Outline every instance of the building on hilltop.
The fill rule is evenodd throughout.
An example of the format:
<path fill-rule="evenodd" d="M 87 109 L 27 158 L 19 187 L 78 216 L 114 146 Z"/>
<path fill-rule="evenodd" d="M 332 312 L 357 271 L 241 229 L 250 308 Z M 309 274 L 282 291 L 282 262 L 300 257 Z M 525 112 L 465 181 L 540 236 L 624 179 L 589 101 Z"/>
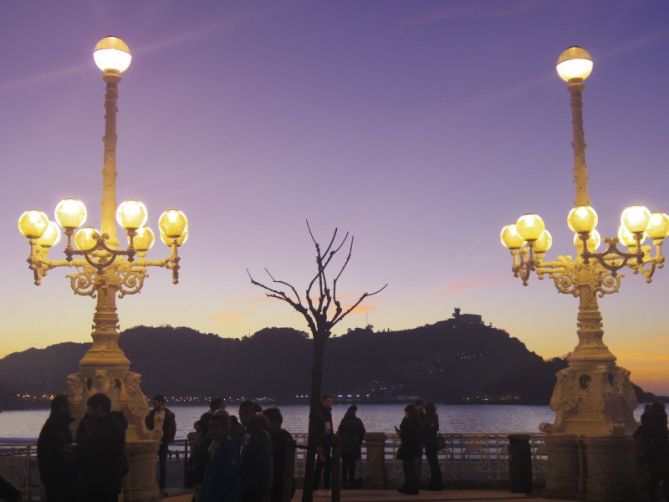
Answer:
<path fill-rule="evenodd" d="M 455 326 L 466 325 L 483 325 L 482 316 L 477 314 L 461 314 L 461 309 L 456 307 L 453 314 L 452 318 Z"/>

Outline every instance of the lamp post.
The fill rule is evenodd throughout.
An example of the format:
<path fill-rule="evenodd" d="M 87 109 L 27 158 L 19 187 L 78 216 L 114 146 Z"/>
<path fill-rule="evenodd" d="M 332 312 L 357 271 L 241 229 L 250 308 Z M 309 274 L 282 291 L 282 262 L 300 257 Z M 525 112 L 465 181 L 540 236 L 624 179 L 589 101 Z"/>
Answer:
<path fill-rule="evenodd" d="M 501 242 L 512 254 L 512 271 L 526 286 L 533 272 L 540 279 L 551 278 L 560 293 L 572 295 L 579 300 L 577 323 L 578 344 L 568 359 L 569 367 L 559 372 L 550 405 L 556 414 L 554 423 L 539 426 L 547 435 L 549 458 L 547 486 L 555 495 L 580 496 L 585 489 L 584 475 L 587 471 L 587 500 L 628 500 L 631 488 L 629 477 L 634 471 L 631 461 L 631 435 L 637 426 L 632 414 L 637 404 L 628 371 L 617 366 L 615 357 L 603 342 L 602 318 L 597 299 L 618 292 L 622 282 L 621 270 L 626 268 L 650 282 L 656 269 L 663 267 L 662 242 L 669 234 L 669 215 L 662 213 L 652 213 L 641 205 L 624 209 L 616 237 L 605 239 L 606 247 L 599 251 L 602 239 L 597 229 L 598 216 L 590 204 L 582 111 L 582 96 L 585 80 L 593 69 L 592 57 L 585 49 L 575 46 L 567 49 L 559 56 L 556 69 L 560 77 L 567 82 L 571 104 L 573 135 L 575 203 L 567 218 L 568 227 L 574 232 L 575 257 L 560 256 L 551 261 L 544 259 L 552 244 L 552 238 L 540 216 L 528 213 L 501 230 Z M 653 246 L 644 244 L 649 237 Z"/>
<path fill-rule="evenodd" d="M 128 46 L 119 38 L 110 36 L 102 39 L 95 47 L 94 58 L 106 84 L 105 109 L 104 160 L 102 172 L 101 229 L 85 226 L 88 211 L 81 200 L 68 198 L 59 202 L 55 209 L 55 221 L 50 221 L 45 213 L 37 210 L 26 211 L 19 217 L 18 228 L 30 243 L 29 267 L 33 272 L 35 285 L 39 285 L 49 270 L 64 267 L 71 269 L 70 285 L 75 294 L 96 299 L 92 336 L 93 342 L 81 360 L 79 372 L 68 376 L 67 389 L 75 418 L 80 419 L 84 413 L 88 396 L 102 391 L 111 398 L 113 409 L 123 413 L 128 422 L 126 438 L 130 465 L 130 496 L 132 500 L 153 500 L 157 498 L 154 469 L 160 431 L 148 431 L 143 423 L 148 411 L 147 400 L 140 387 L 140 375 L 129 370 L 130 362 L 118 345 L 119 332 L 116 299 L 141 292 L 149 267 L 162 267 L 171 270 L 173 283 L 178 284 L 179 250 L 188 237 L 188 220 L 180 210 L 172 209 L 163 212 L 158 221 L 161 240 L 170 250 L 169 256 L 158 261 L 145 257 L 155 242 L 154 232 L 146 224 L 148 217 L 146 206 L 140 201 L 128 200 L 116 205 L 116 123 L 118 88 L 122 73 L 129 67 L 132 58 Z M 65 234 L 64 260 L 49 259 L 49 252 L 61 240 L 61 232 Z M 128 245 L 120 249 L 116 228 L 117 221 L 125 231 Z"/>

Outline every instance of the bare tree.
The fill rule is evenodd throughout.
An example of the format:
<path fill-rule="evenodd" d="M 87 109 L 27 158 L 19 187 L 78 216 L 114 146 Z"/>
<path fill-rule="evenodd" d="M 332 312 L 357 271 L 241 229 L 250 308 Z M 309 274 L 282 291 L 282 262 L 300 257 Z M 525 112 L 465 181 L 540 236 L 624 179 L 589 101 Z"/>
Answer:
<path fill-rule="evenodd" d="M 365 292 L 351 305 L 344 307 L 338 297 L 338 283 L 352 256 L 354 237 L 347 232 L 338 242 L 338 229 L 335 229 L 327 246 L 324 250 L 315 238 L 307 219 L 307 228 L 316 252 L 316 273 L 308 285 L 303 299 L 293 285 L 286 281 L 275 278 L 266 267 L 265 271 L 271 283 L 266 284 L 258 281 L 247 271 L 252 284 L 265 290 L 267 297 L 278 299 L 287 303 L 304 317 L 314 340 L 311 380 L 309 427 L 303 494 L 302 502 L 311 502 L 313 498 L 314 476 L 316 448 L 315 440 L 317 433 L 316 428 L 318 423 L 316 419 L 320 411 L 320 400 L 322 389 L 322 375 L 325 347 L 334 327 L 339 323 L 367 298 L 377 294 L 386 288 L 387 284 L 372 292 Z M 348 253 L 333 277 L 327 268 L 332 264 L 335 257 L 348 243 Z"/>

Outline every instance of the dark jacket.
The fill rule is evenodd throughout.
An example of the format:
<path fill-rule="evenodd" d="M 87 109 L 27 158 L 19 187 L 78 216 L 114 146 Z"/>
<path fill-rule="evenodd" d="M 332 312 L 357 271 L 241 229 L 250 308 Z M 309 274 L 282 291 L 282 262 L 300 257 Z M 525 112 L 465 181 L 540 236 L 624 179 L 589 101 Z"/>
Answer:
<path fill-rule="evenodd" d="M 321 447 L 327 450 L 332 447 L 334 433 L 332 415 L 331 410 L 322 406 L 320 410 L 315 416 L 316 428 L 315 446 Z"/>
<path fill-rule="evenodd" d="M 237 502 L 241 500 L 240 479 L 240 465 L 239 452 L 237 447 L 228 436 L 224 436 L 217 444 L 211 445 L 214 450 L 206 466 L 201 494 L 198 500 L 205 502 Z"/>
<path fill-rule="evenodd" d="M 422 429 L 422 442 L 426 449 L 432 449 L 437 448 L 438 444 L 439 424 L 438 414 L 430 415 L 427 414 L 423 416 L 421 423 Z"/>
<path fill-rule="evenodd" d="M 166 444 L 173 442 L 176 434 L 176 423 L 175 414 L 170 410 L 164 407 L 165 415 L 162 428 L 163 432 L 161 443 Z M 146 427 L 150 430 L 154 430 L 154 425 L 155 409 L 152 409 L 145 419 Z"/>
<path fill-rule="evenodd" d="M 248 426 L 241 450 L 241 488 L 243 498 L 267 497 L 270 493 L 273 479 L 273 454 L 268 421 L 264 416 L 259 415 L 254 417 Z"/>
<path fill-rule="evenodd" d="M 358 459 L 361 455 L 361 447 L 366 431 L 363 423 L 361 419 L 355 416 L 344 416 L 338 428 L 338 434 L 341 440 L 341 450 L 342 454 L 349 454 Z"/>
<path fill-rule="evenodd" d="M 289 456 L 294 451 L 291 447 L 294 443 L 294 439 L 290 433 L 283 429 L 269 431 L 272 444 L 273 456 L 273 480 L 271 494 L 271 502 L 281 502 L 283 499 L 284 488 L 288 489 L 290 493 L 294 493 L 295 489 L 294 478 L 287 480 L 290 486 L 285 488 L 287 464 Z"/>
<path fill-rule="evenodd" d="M 70 425 L 73 421 L 71 417 L 54 412 L 52 412 L 41 430 L 37 445 L 37 456 L 41 481 L 47 488 L 55 488 L 56 492 L 65 494 L 75 493 L 76 479 L 76 472 L 74 464 L 65 454 L 65 446 L 73 443 Z"/>
<path fill-rule="evenodd" d="M 121 413 L 113 413 L 101 418 L 90 418 L 84 417 L 77 433 L 78 451 L 77 463 L 79 468 L 81 486 L 83 495 L 89 497 L 93 494 L 118 494 L 121 490 L 123 476 L 127 473 L 128 463 L 125 454 L 125 430 L 127 423 Z"/>
<path fill-rule="evenodd" d="M 662 471 L 669 472 L 669 438 L 667 432 L 666 427 L 655 427 L 645 424 L 640 426 L 634 434 L 635 445 L 637 458 L 642 467 L 655 471 Z"/>
<path fill-rule="evenodd" d="M 402 421 L 399 432 L 401 443 L 397 455 L 399 459 L 408 460 L 420 457 L 422 453 L 421 436 L 422 435 L 421 426 L 418 420 L 405 417 Z"/>

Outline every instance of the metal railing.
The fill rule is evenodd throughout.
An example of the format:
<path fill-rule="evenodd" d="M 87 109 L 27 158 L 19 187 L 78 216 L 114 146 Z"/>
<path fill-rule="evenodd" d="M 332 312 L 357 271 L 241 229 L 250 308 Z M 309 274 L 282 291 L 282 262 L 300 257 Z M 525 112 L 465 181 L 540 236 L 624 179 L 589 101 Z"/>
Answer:
<path fill-rule="evenodd" d="M 438 454 L 444 478 L 450 483 L 455 482 L 466 484 L 503 484 L 508 481 L 509 465 L 509 434 L 495 433 L 479 433 L 477 434 L 442 434 L 445 446 Z M 0 443 L 0 474 L 20 491 L 27 500 L 40 493 L 40 484 L 36 458 L 36 446 L 34 442 Z M 365 441 L 362 446 L 361 458 L 357 465 L 357 478 L 364 482 L 372 476 L 381 477 L 386 486 L 397 486 L 403 481 L 402 462 L 396 458 L 400 442 L 398 435 L 377 435 L 383 442 L 383 473 L 373 473 L 369 470 L 379 466 L 372 466 L 368 460 L 368 448 L 375 447 Z M 189 440 L 181 439 L 170 444 L 168 462 L 168 486 L 183 487 L 190 449 Z M 530 440 L 534 477 L 535 481 L 541 483 L 544 479 L 546 458 L 544 434 L 532 434 Z M 303 479 L 306 453 L 307 433 L 293 434 L 297 447 L 295 451 L 294 475 L 297 480 Z M 423 461 L 422 477 L 430 476 L 428 466 Z M 381 448 L 380 443 L 376 443 L 376 448 Z"/>

